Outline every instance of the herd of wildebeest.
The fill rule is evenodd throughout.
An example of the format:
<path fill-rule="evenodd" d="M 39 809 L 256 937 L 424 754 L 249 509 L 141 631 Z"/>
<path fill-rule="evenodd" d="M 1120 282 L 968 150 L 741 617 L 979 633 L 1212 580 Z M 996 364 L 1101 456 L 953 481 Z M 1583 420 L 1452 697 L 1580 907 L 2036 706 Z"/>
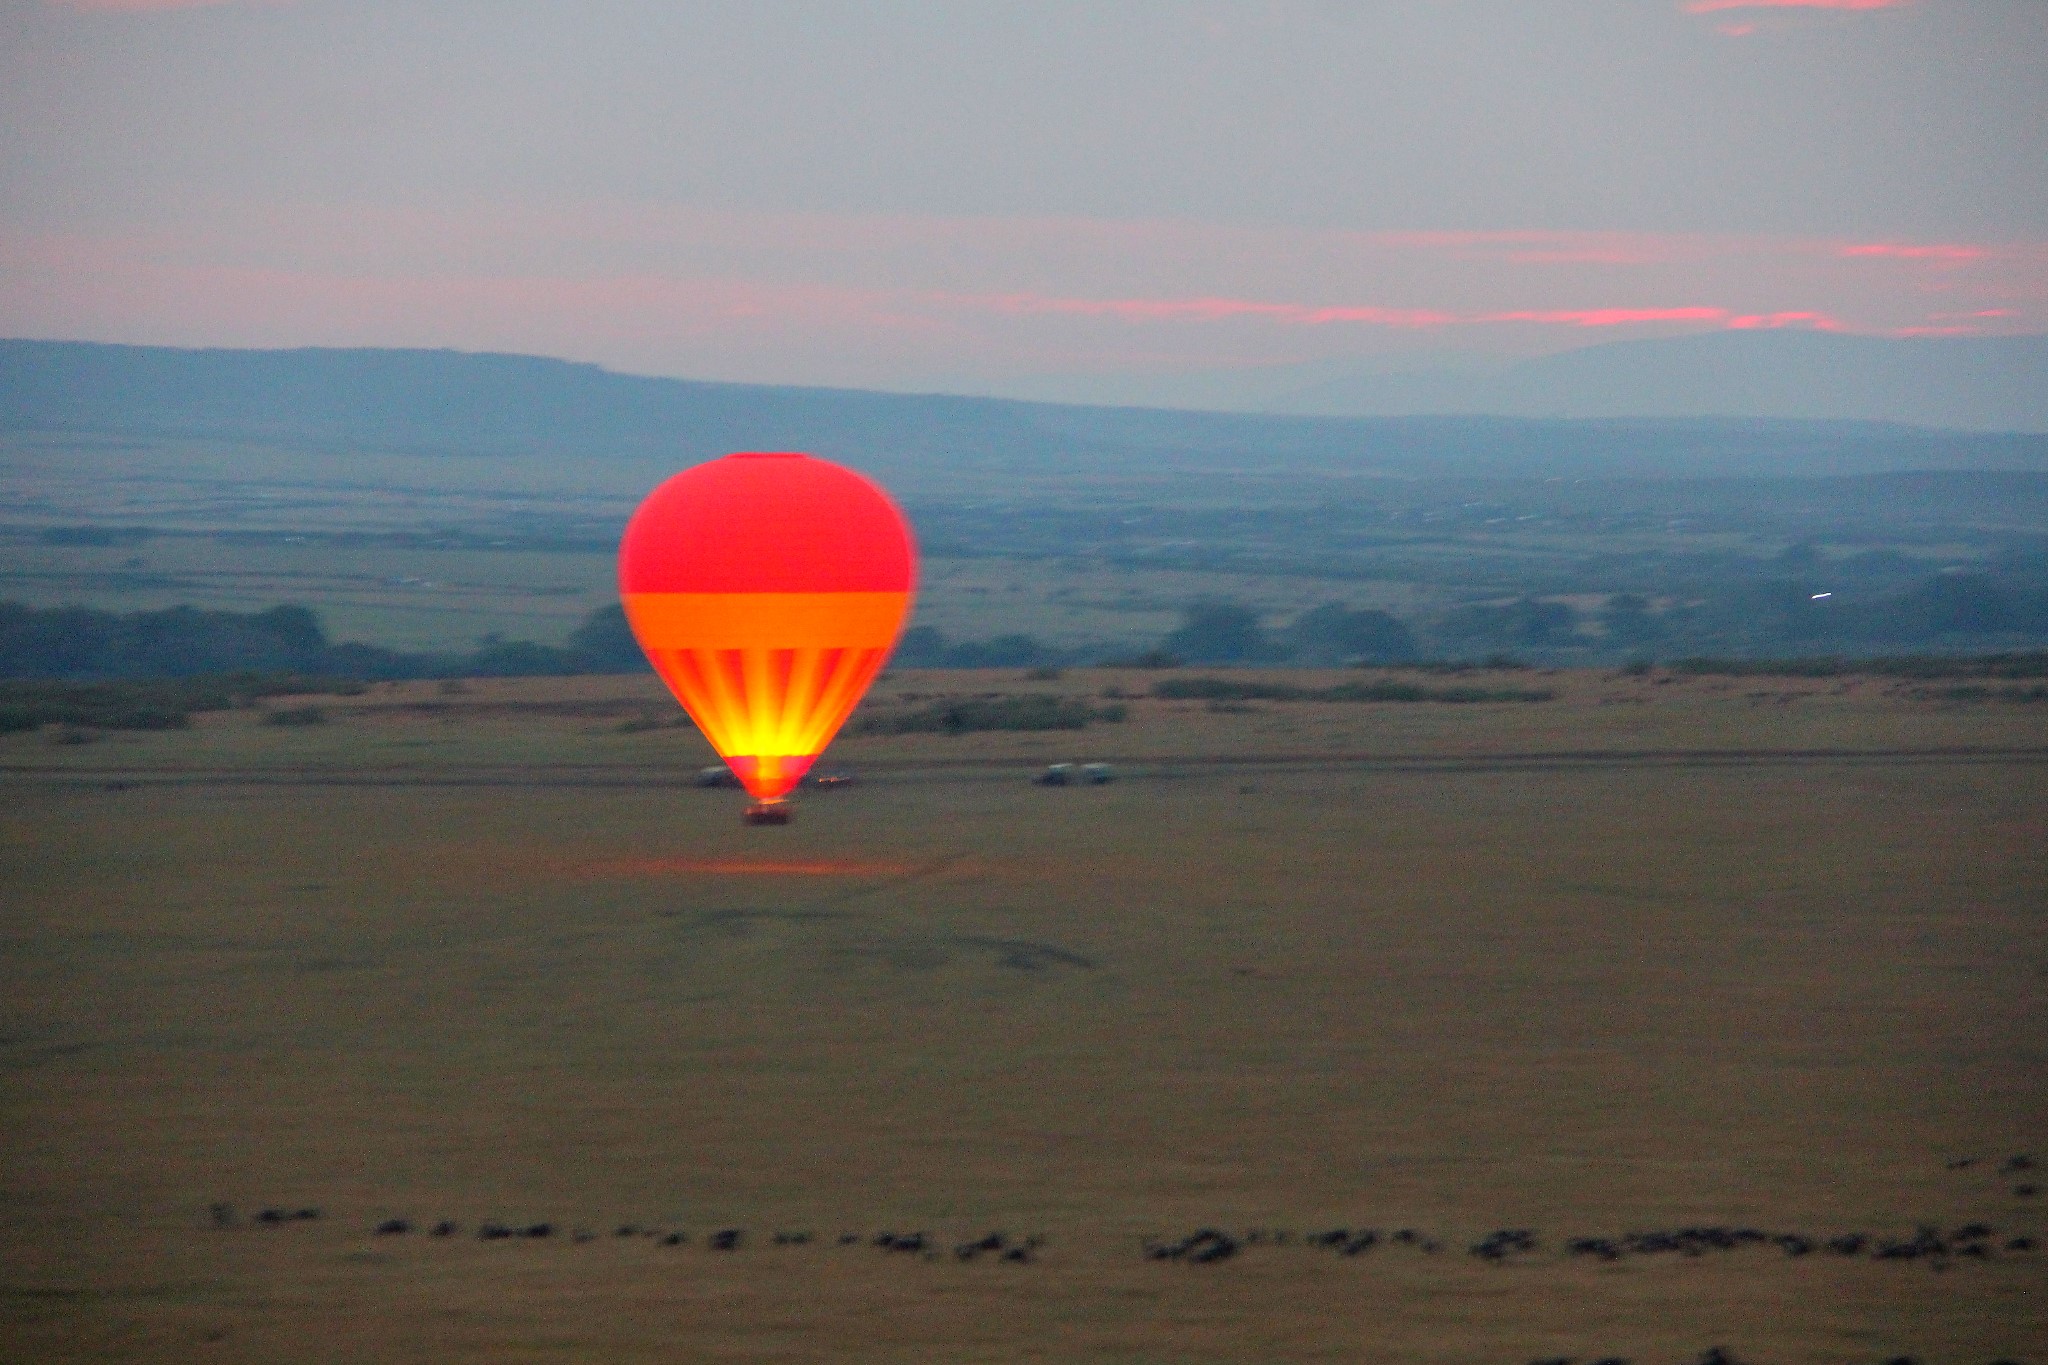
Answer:
<path fill-rule="evenodd" d="M 1419 1229 L 1339 1225 L 1306 1231 L 1272 1226 L 1235 1231 L 1205 1226 L 1181 1235 L 1143 1239 L 1136 1249 L 1144 1260 L 1210 1267 L 1255 1252 L 1292 1248 L 1352 1259 L 1373 1252 L 1438 1256 L 1454 1250 L 1489 1264 L 1531 1263 L 1547 1256 L 1607 1262 L 1642 1256 L 1704 1257 L 1751 1249 L 1776 1251 L 1788 1258 L 1821 1256 L 1915 1265 L 1940 1273 L 1965 1263 L 2029 1256 L 2042 1249 L 2040 1236 L 1973 1221 L 1950 1228 L 1922 1224 L 1909 1234 L 1774 1232 L 1747 1226 L 1703 1225 L 1547 1240 L 1528 1228 L 1499 1228 L 1457 1249 Z M 424 1221 L 391 1216 L 368 1227 L 372 1236 L 447 1239 L 469 1236 L 488 1242 L 560 1240 L 579 1245 L 605 1240 L 646 1241 L 669 1249 L 698 1245 L 714 1253 L 740 1253 L 757 1242 L 747 1228 L 726 1227 L 699 1234 L 664 1226 L 625 1222 L 606 1232 L 548 1221 L 525 1223 L 486 1219 L 469 1225 L 452 1218 Z M 954 1240 L 923 1231 L 840 1232 L 829 1237 L 785 1228 L 760 1239 L 775 1247 L 865 1248 L 922 1261 L 1036 1263 L 1047 1244 L 1045 1236 L 990 1231 Z M 324 1219 L 320 1207 L 264 1206 L 245 1218 L 227 1201 L 210 1206 L 215 1228 L 276 1227 Z M 2035 1158 L 2021 1153 L 1996 1164 L 1997 1175 L 2012 1179 L 2011 1197 L 2027 1201 L 2039 1192 L 2029 1177 Z M 1625 1357 L 1540 1357 L 1529 1365 L 1632 1365 Z M 1690 1365 L 1743 1365 L 1725 1346 L 1702 1351 Z M 1979 1167 L 1978 1157 L 1949 1160 L 1950 1172 Z M 1919 1365 L 1916 1356 L 1894 1356 L 1880 1365 Z M 2021 1365 L 2016 1359 L 2000 1359 L 1989 1365 Z"/>

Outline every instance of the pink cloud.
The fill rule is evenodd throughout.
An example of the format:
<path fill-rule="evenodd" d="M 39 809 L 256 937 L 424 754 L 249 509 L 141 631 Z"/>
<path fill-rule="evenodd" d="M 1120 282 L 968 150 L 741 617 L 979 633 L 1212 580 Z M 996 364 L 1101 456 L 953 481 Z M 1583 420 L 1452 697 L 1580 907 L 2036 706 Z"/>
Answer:
<path fill-rule="evenodd" d="M 987 296 L 938 295 L 935 301 L 1018 315 L 1057 314 L 1112 318 L 1129 322 L 1212 322 L 1243 318 L 1256 318 L 1293 325 L 1354 323 L 1393 327 L 1424 327 L 1448 325 L 1460 320 L 1456 314 L 1433 310 L 1312 306 L 1220 297 L 1095 299 L 1018 293 Z"/>
<path fill-rule="evenodd" d="M 1729 330 L 1773 330 L 1791 327 L 1800 327 L 1820 331 L 1847 331 L 1843 323 L 1823 313 L 1804 311 L 1793 311 L 1764 314 L 1746 314 L 1731 316 L 1723 324 Z"/>
<path fill-rule="evenodd" d="M 1952 265 L 1958 265 L 1985 259 L 1990 253 L 1987 248 L 1972 244 L 1956 244 L 1848 243 L 1837 247 L 1836 254 L 1845 258 L 1882 258 L 1902 260 L 1923 260 Z"/>
<path fill-rule="evenodd" d="M 1905 7 L 1913 0 L 1686 0 L 1684 11 L 1690 14 L 1704 14 L 1732 10 L 1761 9 L 1815 9 L 1845 11 L 1867 11 Z"/>
<path fill-rule="evenodd" d="M 1289 326 L 1359 325 L 1403 329 L 1509 324 L 1534 324 L 1580 328 L 1600 328 L 1682 323 L 1709 323 L 1732 329 L 1807 327 L 1819 330 L 1846 330 L 1844 323 L 1826 314 L 1812 311 L 1738 313 L 1723 307 L 1701 306 L 1517 310 L 1461 313 L 1447 310 L 1349 306 L 1317 306 L 1223 297 L 1098 299 L 1021 294 L 977 296 L 935 295 L 933 303 L 1012 315 L 1050 314 L 1109 318 L 1129 323 L 1208 322 L 1253 319 Z"/>
<path fill-rule="evenodd" d="M 1721 322 L 1729 317 L 1728 309 L 1690 306 L 1667 308 L 1613 308 L 1515 311 L 1484 314 L 1470 320 L 1485 323 L 1525 322 L 1586 328 L 1678 322 Z"/>

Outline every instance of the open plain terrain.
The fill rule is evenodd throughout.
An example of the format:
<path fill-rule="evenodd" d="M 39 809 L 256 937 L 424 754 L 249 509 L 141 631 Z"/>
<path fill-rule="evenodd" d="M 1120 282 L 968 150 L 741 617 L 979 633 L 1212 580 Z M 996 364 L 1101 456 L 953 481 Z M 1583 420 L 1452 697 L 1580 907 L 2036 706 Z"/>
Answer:
<path fill-rule="evenodd" d="M 739 794 L 688 785 L 710 754 L 649 677 L 389 684 L 350 698 L 277 699 L 153 734 L 34 733 L 0 737 L 0 1359 L 45 1361 L 1264 1360 L 1523 1362 L 1552 1356 L 1690 1365 L 1711 1347 L 1756 1365 L 2041 1361 L 2048 1344 L 2048 1202 L 2033 1193 L 2048 1142 L 2048 708 L 1875 679 L 1760 680 L 1526 672 L 1487 683 L 1555 690 L 1552 701 L 1469 705 L 1154 700 L 1155 673 L 1072 670 L 1061 677 L 897 672 L 877 686 L 876 716 L 949 696 L 1050 691 L 1124 705 L 1125 720 L 1043 733 L 848 735 L 822 765 L 859 780 L 807 795 L 789 828 L 743 829 Z M 1025 779 L 1055 760 L 1111 760 L 1116 782 L 1057 790 Z M 323 724 L 264 724 L 270 711 L 312 703 Z"/>

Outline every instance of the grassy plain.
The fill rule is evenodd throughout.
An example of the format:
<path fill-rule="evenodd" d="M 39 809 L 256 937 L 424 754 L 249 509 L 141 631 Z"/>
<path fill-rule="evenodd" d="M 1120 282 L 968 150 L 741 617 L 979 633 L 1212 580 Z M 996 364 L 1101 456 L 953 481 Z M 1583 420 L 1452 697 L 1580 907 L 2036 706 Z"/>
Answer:
<path fill-rule="evenodd" d="M 1476 706 L 1132 701 L 1129 720 L 1070 733 L 855 737 L 830 755 L 862 782 L 808 797 L 789 828 L 742 829 L 737 795 L 682 785 L 707 754 L 691 729 L 636 727 L 667 707 L 650 679 L 401 684 L 326 702 L 327 725 L 270 727 L 256 710 L 199 717 L 195 729 L 59 746 L 50 733 L 0 738 L 0 1134 L 0 1359 L 234 1361 L 1000 1360 L 1521 1362 L 1548 1355 L 1685 1363 L 1718 1344 L 1746 1363 L 2037 1360 L 2048 1337 L 2048 1252 L 1929 1264 L 1746 1250 L 1601 1262 L 1563 1254 L 1564 1238 L 1700 1224 L 1891 1235 L 1982 1220 L 2005 1236 L 2048 1231 L 1999 1161 L 2048 1146 L 2048 714 L 2038 705 L 1936 703 L 1890 682 L 1626 678 L 1583 672 L 1542 677 L 1555 703 Z M 1155 675 L 1073 671 L 1061 678 L 896 673 L 878 687 L 883 707 L 958 691 L 1142 692 Z M 839 1233 L 926 1230 L 944 1244 L 994 1228 L 1047 1238 L 1028 1265 L 839 1247 Z M 1215 1266 L 1144 1260 L 1143 1242 L 1208 1226 L 1296 1231 Z M 1300 1245 L 1299 1233 L 1329 1225 L 1421 1228 L 1444 1252 L 1385 1246 L 1351 1260 Z M 1124 764 L 1111 786 L 1044 790 L 1023 781 L 1036 763 L 1100 758 Z M 1490 1265 L 1464 1248 L 1498 1227 L 1535 1228 L 1539 1252 Z M 371 1235 L 387 1217 L 460 1221 L 458 1237 Z M 477 1240 L 484 1219 L 555 1225 L 549 1239 Z M 248 1226 L 263 1205 L 321 1208 L 318 1221 Z M 690 1232 L 687 1245 L 611 1235 L 620 1224 Z M 738 1252 L 706 1248 L 718 1227 L 749 1230 Z M 239 1227 L 211 1227 L 212 1202 L 233 1202 Z"/>

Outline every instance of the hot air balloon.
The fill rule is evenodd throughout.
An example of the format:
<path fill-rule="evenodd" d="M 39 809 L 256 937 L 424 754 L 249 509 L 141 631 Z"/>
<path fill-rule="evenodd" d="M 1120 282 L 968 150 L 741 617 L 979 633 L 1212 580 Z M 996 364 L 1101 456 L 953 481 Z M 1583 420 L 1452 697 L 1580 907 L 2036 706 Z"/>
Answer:
<path fill-rule="evenodd" d="M 913 598 L 915 550 L 904 517 L 882 490 L 859 474 L 825 460 L 788 452 L 741 452 L 694 467 L 667 479 L 644 500 L 628 523 L 620 549 L 621 594 L 628 622 L 655 669 L 756 802 L 746 814 L 750 823 L 785 823 L 789 814 L 784 800 L 831 740 L 882 667 L 902 628 Z"/>

